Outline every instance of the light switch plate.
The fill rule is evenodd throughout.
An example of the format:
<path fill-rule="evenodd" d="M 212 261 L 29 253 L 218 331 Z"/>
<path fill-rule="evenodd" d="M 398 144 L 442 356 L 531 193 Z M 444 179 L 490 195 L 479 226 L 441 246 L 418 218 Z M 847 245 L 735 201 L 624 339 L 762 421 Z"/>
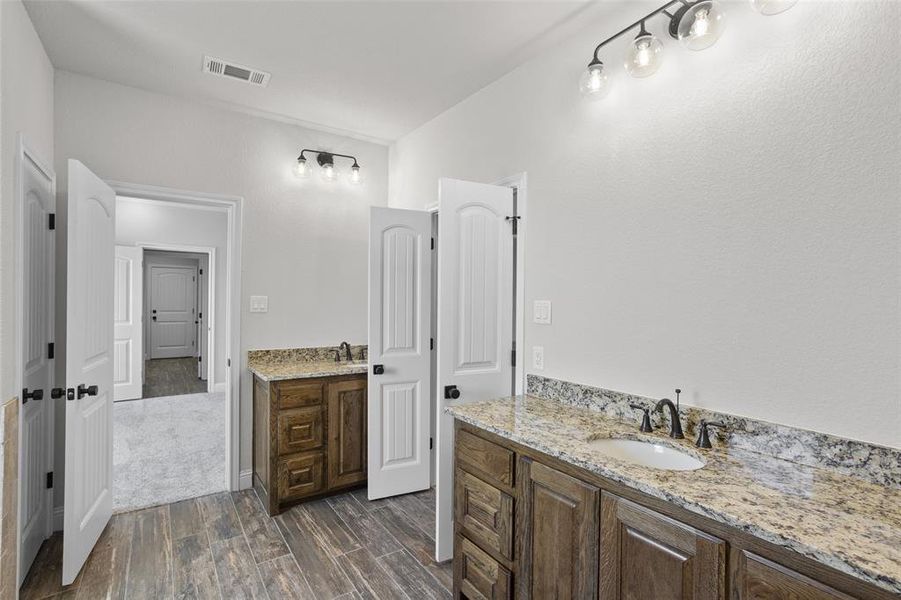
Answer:
<path fill-rule="evenodd" d="M 552 308 L 551 301 L 547 300 L 535 300 L 533 303 L 533 322 L 539 324 L 551 324 L 551 318 Z"/>
<path fill-rule="evenodd" d="M 532 365 L 534 369 L 539 371 L 544 369 L 544 350 L 542 346 L 532 346 Z"/>
<path fill-rule="evenodd" d="M 268 296 L 250 296 L 250 313 L 268 313 Z"/>

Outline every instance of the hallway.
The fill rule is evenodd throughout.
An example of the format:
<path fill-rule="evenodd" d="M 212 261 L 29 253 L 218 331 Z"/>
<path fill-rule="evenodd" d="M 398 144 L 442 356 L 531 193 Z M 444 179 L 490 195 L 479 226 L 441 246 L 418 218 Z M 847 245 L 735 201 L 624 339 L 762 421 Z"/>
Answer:
<path fill-rule="evenodd" d="M 144 364 L 145 371 L 142 395 L 143 399 L 159 397 L 201 393 L 207 391 L 207 382 L 198 378 L 197 373 L 197 357 L 184 357 L 180 358 L 146 360 Z"/>

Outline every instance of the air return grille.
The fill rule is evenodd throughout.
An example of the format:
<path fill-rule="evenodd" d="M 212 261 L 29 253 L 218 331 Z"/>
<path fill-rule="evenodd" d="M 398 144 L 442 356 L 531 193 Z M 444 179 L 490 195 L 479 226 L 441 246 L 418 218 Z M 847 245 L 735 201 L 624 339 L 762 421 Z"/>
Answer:
<path fill-rule="evenodd" d="M 234 79 L 258 86 L 266 87 L 269 83 L 270 75 L 269 73 L 234 63 L 218 58 L 208 56 L 204 56 L 204 60 L 203 71 L 221 77 Z"/>

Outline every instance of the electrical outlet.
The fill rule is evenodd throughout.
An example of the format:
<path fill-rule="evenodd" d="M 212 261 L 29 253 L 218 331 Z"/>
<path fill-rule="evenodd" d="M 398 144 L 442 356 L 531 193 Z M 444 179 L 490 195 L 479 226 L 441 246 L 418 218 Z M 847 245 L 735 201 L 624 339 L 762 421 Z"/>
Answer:
<path fill-rule="evenodd" d="M 535 300 L 533 303 L 533 322 L 539 324 L 551 324 L 551 301 L 547 300 Z"/>
<path fill-rule="evenodd" d="M 544 350 L 542 346 L 532 346 L 532 365 L 535 370 L 544 370 Z"/>
<path fill-rule="evenodd" d="M 268 296 L 250 296 L 250 313 L 268 313 Z"/>

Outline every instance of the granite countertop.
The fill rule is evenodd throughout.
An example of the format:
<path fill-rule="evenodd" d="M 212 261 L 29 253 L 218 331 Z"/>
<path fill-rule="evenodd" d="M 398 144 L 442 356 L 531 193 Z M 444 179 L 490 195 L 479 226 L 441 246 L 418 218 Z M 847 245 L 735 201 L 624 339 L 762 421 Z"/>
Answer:
<path fill-rule="evenodd" d="M 901 490 L 828 470 L 795 463 L 743 449 L 698 450 L 690 440 L 672 440 L 664 433 L 640 433 L 636 424 L 623 423 L 597 412 L 530 395 L 448 405 L 445 411 L 457 419 L 552 456 L 714 520 L 742 530 L 892 592 L 901 592 Z M 707 462 L 704 467 L 691 472 L 658 470 L 616 460 L 589 448 L 585 441 L 606 437 L 642 439 L 673 446 Z"/>
<path fill-rule="evenodd" d="M 248 363 L 248 369 L 262 380 L 267 382 L 283 380 L 324 377 L 368 373 L 368 361 L 360 360 L 335 362 L 336 361 L 302 361 L 275 363 Z"/>

